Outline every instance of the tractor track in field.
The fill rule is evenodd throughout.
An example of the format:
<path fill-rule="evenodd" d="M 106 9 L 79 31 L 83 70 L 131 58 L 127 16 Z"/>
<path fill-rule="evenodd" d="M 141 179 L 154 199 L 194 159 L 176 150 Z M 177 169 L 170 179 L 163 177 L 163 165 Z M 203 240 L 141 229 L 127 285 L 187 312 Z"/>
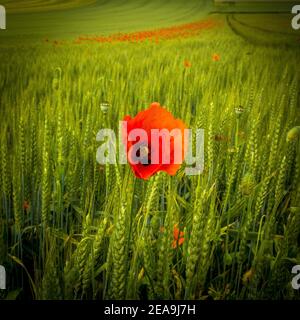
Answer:
<path fill-rule="evenodd" d="M 283 41 L 279 40 L 280 41 L 269 40 L 268 36 L 272 35 L 287 36 L 296 40 L 296 36 L 289 33 L 282 32 L 278 31 L 274 31 L 255 26 L 246 23 L 238 20 L 235 16 L 235 13 L 226 14 L 226 21 L 229 27 L 233 33 L 242 38 L 246 41 L 253 44 L 257 45 L 272 46 L 281 46 Z M 294 43 L 290 42 L 289 43 L 285 42 L 284 45 L 287 47 L 291 47 L 293 48 L 300 45 L 295 41 Z M 263 40 L 257 37 L 255 33 L 259 32 L 264 35 L 267 40 Z M 248 31 L 252 31 L 252 33 L 246 35 L 243 31 L 242 33 L 240 26 L 248 29 Z"/>
<path fill-rule="evenodd" d="M 256 26 L 250 25 L 236 18 L 236 14 L 233 14 L 232 16 L 232 20 L 233 20 L 239 24 L 244 26 L 250 28 L 267 33 L 274 34 L 286 35 L 291 36 L 292 34 L 287 32 L 277 31 L 271 30 Z"/>

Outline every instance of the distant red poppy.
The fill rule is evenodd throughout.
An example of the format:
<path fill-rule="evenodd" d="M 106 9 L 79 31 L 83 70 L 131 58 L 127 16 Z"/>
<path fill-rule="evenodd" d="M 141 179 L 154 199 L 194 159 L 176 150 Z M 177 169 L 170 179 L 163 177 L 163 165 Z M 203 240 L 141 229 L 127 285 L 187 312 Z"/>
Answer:
<path fill-rule="evenodd" d="M 127 128 L 123 126 L 123 141 L 127 146 L 127 155 L 128 161 L 136 177 L 143 179 L 148 179 L 159 171 L 164 171 L 171 175 L 175 175 L 181 165 L 185 155 L 187 147 L 187 142 L 184 137 L 185 124 L 179 119 L 175 119 L 171 113 L 157 103 L 153 102 L 148 109 L 140 112 L 133 118 L 127 115 L 124 119 L 127 123 Z M 143 137 L 138 135 L 139 139 L 133 140 L 130 133 L 135 129 L 141 129 L 145 134 Z M 165 140 L 169 141 L 168 145 Z M 152 135 L 154 131 L 156 135 Z"/>
<path fill-rule="evenodd" d="M 220 56 L 219 55 L 215 53 L 215 54 L 212 55 L 212 60 L 215 61 L 219 61 L 220 60 Z"/>
<path fill-rule="evenodd" d="M 160 232 L 163 233 L 165 230 L 164 226 L 161 226 L 160 228 Z"/>
<path fill-rule="evenodd" d="M 27 211 L 30 207 L 30 206 L 27 200 L 26 199 L 23 203 L 23 209 Z"/>
<path fill-rule="evenodd" d="M 184 232 L 179 230 L 178 225 L 177 223 L 174 227 L 173 233 L 174 239 L 172 243 L 172 247 L 175 248 L 183 244 L 184 240 Z"/>
<path fill-rule="evenodd" d="M 184 66 L 187 68 L 191 67 L 191 62 L 187 60 L 184 61 Z"/>

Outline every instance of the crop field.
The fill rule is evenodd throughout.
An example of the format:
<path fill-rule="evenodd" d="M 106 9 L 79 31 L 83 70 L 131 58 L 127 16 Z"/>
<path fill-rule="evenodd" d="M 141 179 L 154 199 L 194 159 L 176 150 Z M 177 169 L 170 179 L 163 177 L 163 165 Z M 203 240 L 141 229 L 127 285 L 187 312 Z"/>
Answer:
<path fill-rule="evenodd" d="M 210 2 L 193 0 L 157 1 L 1 1 L 7 10 L 7 30 L 0 30 L 0 265 L 6 267 L 6 290 L 0 290 L 0 298 L 25 300 L 38 299 L 195 299 L 205 300 L 300 299 L 300 293 L 291 286 L 293 266 L 300 265 L 300 95 L 299 67 L 300 45 L 300 32 L 290 28 L 291 14 L 285 13 L 244 14 L 221 11 Z M 127 115 L 133 117 L 154 102 L 158 102 L 190 128 L 204 128 L 204 170 L 200 175 L 185 175 L 185 162 L 174 176 L 160 171 L 146 180 L 136 177 L 129 164 L 98 164 L 96 154 L 101 143 L 95 139 L 100 129 L 109 128 L 118 133 L 119 123 Z"/>

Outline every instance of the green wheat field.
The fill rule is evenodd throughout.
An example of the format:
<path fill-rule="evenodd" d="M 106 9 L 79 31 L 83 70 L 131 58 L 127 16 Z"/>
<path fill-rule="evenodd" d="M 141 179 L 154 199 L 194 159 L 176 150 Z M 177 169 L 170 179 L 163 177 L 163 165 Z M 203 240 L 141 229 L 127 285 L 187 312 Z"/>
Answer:
<path fill-rule="evenodd" d="M 0 290 L 0 299 L 188 299 L 213 300 L 274 299 L 300 299 L 300 292 L 292 287 L 292 266 L 300 264 L 300 146 L 300 81 L 299 76 L 300 32 L 291 28 L 291 3 L 260 4 L 258 13 L 254 4 L 223 4 L 200 0 L 148 1 L 139 0 L 87 1 L 1 1 L 7 12 L 7 30 L 0 30 L 0 148 L 0 263 L 6 270 L 6 290 Z M 128 114 L 132 116 L 147 108 L 154 101 L 158 101 L 191 129 L 203 128 L 205 136 L 205 155 L 204 172 L 196 176 L 185 176 L 184 165 L 173 178 L 162 172 L 146 180 L 136 179 L 129 165 L 99 165 L 96 160 L 97 148 L 101 145 L 95 139 L 100 128 L 112 128 L 117 132 L 120 121 Z M 210 21 L 212 25 L 188 36 L 157 37 L 143 41 L 94 41 L 96 36 L 108 37 L 113 34 L 165 29 L 203 21 Z M 176 235 L 175 230 L 180 231 L 181 243 Z"/>

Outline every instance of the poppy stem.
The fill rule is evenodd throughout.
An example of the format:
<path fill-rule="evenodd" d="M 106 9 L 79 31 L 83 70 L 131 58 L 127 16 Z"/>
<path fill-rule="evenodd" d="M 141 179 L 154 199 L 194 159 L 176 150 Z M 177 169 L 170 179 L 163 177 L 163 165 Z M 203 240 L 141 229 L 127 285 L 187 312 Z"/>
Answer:
<path fill-rule="evenodd" d="M 239 117 L 237 117 L 236 121 L 236 125 L 235 140 L 235 148 L 237 151 L 238 147 L 238 139 L 239 125 Z"/>

